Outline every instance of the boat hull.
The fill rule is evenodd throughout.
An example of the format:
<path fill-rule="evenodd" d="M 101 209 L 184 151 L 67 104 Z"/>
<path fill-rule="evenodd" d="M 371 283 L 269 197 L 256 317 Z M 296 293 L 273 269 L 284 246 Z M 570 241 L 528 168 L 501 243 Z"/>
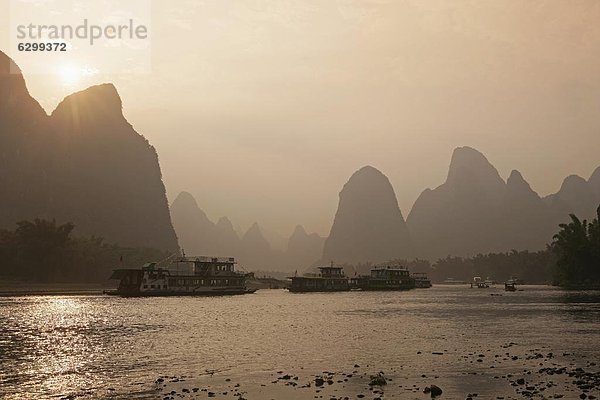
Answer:
<path fill-rule="evenodd" d="M 208 291 L 174 291 L 176 290 L 145 292 L 136 292 L 132 291 L 128 292 L 116 290 L 112 291 L 105 291 L 104 294 L 108 295 L 124 297 L 171 297 L 192 296 L 199 297 L 222 296 L 240 295 L 256 293 L 256 289 L 215 289 Z"/>
<path fill-rule="evenodd" d="M 351 290 L 350 287 L 344 288 L 329 289 L 307 288 L 297 288 L 289 287 L 288 290 L 292 293 L 308 293 L 329 292 L 346 292 Z"/>

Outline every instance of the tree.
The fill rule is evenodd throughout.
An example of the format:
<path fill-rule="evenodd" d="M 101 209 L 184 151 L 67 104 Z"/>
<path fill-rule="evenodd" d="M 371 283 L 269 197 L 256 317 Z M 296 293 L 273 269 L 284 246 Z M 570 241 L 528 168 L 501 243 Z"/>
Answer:
<path fill-rule="evenodd" d="M 68 223 L 58 226 L 55 220 L 49 221 L 36 218 L 33 222 L 29 221 L 22 221 L 17 223 L 17 228 L 15 231 L 16 251 L 17 263 L 24 271 L 29 272 L 34 279 L 47 281 L 52 279 L 56 274 L 60 274 L 65 265 L 68 247 L 71 239 L 70 236 L 74 228 L 73 223 Z"/>
<path fill-rule="evenodd" d="M 50 282 L 106 282 L 111 273 L 111 269 L 119 267 L 121 258 L 129 267 L 138 267 L 149 261 L 158 261 L 169 257 L 169 253 L 150 248 L 132 248 L 104 243 L 103 238 L 93 236 L 88 238 L 84 237 L 72 237 L 72 233 L 75 227 L 72 223 L 57 224 L 55 220 L 50 221 L 39 219 L 31 221 L 22 221 L 17 224 L 17 228 L 13 231 L 0 230 L 0 276 L 15 279 Z"/>
<path fill-rule="evenodd" d="M 557 255 L 556 269 L 556 279 L 558 284 L 567 286 L 572 285 L 580 285 L 599 284 L 600 278 L 600 206 L 597 211 L 597 217 L 590 223 L 586 220 L 581 221 L 575 214 L 570 214 L 571 222 L 567 224 L 560 224 L 560 231 L 554 235 L 551 247 L 554 253 Z"/>

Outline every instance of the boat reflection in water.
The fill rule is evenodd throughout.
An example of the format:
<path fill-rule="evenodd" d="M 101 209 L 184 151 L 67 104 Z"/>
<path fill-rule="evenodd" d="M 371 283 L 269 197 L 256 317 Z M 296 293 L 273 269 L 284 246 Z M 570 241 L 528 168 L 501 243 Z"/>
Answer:
<path fill-rule="evenodd" d="M 105 293 L 127 297 L 144 296 L 198 296 L 235 295 L 252 293 L 256 290 L 246 288 L 246 278 L 248 274 L 235 271 L 236 260 L 232 257 L 208 257 L 204 256 L 190 257 L 183 256 L 175 259 L 165 268 L 158 267 L 158 263 L 148 263 L 139 269 L 115 269 L 110 279 L 120 279 L 118 289 Z"/>

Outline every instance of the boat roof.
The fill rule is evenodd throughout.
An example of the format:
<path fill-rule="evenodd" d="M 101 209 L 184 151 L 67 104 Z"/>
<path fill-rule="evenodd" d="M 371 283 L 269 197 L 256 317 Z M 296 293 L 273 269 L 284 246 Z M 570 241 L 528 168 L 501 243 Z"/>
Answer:
<path fill-rule="evenodd" d="M 175 259 L 174 262 L 182 262 L 205 263 L 218 263 L 231 264 L 235 264 L 236 262 L 234 257 L 223 257 L 201 256 L 180 256 Z"/>
<path fill-rule="evenodd" d="M 370 269 L 373 271 L 374 270 L 396 270 L 407 271 L 409 270 L 405 267 L 399 266 L 376 266 Z"/>

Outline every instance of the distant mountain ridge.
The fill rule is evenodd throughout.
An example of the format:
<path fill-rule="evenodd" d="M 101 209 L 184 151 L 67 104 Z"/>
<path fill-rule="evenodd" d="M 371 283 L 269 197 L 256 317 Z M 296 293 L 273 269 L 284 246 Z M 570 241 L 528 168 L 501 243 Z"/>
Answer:
<path fill-rule="evenodd" d="M 157 153 L 144 137 L 138 134 L 123 116 L 121 100 L 114 86 L 110 84 L 98 85 L 67 96 L 49 116 L 29 94 L 22 75 L 9 57 L 0 51 L 0 187 L 0 227 L 11 227 L 19 220 L 37 218 L 55 218 L 61 222 L 71 221 L 75 224 L 77 234 L 102 236 L 108 241 L 127 246 L 141 246 L 173 251 L 178 251 L 177 238 L 172 226 Z"/>
<path fill-rule="evenodd" d="M 575 213 L 583 218 L 592 217 L 600 201 L 600 191 L 595 190 L 600 174 L 597 169 L 589 180 L 573 175 L 566 178 L 559 192 L 542 198 L 532 189 L 520 172 L 513 170 L 505 183 L 497 171 L 481 152 L 469 147 L 460 147 L 454 150 L 446 182 L 434 189 L 426 189 L 416 201 L 407 219 L 417 256 L 434 260 L 448 255 L 465 256 L 481 253 L 517 250 L 536 250 L 544 248 L 551 240 L 560 222 L 568 221 L 568 213 Z"/>
<path fill-rule="evenodd" d="M 323 262 L 349 263 L 354 264 L 367 261 L 378 262 L 409 256 L 411 251 L 410 239 L 406 224 L 398 205 L 394 190 L 387 177 L 378 170 L 370 166 L 366 166 L 355 172 L 344 186 L 339 195 L 339 203 L 329 237 L 325 241 L 322 259 Z"/>
<path fill-rule="evenodd" d="M 559 223 L 568 221 L 568 213 L 574 213 L 583 219 L 592 219 L 600 202 L 600 167 L 596 168 L 587 180 L 576 175 L 566 177 L 557 193 L 542 197 L 535 192 L 519 171 L 513 170 L 506 182 L 482 153 L 470 147 L 459 147 L 453 152 L 445 182 L 436 188 L 423 190 L 405 220 L 398 206 L 394 189 L 385 175 L 373 167 L 367 166 L 355 172 L 342 189 L 336 214 L 328 238 L 306 232 L 302 226 L 296 227 L 284 246 L 282 237 L 255 224 L 240 238 L 229 219 L 223 217 L 216 223 L 212 222 L 189 193 L 180 194 L 169 211 L 157 153 L 144 137 L 137 133 L 122 114 L 122 100 L 112 84 L 97 85 L 65 97 L 49 117 L 29 93 L 24 78 L 12 60 L 0 51 L 0 228 L 12 228 L 17 221 L 39 217 L 75 222 L 77 234 L 99 236 L 124 246 L 142 246 L 174 251 L 179 249 L 175 228 L 182 246 L 187 253 L 230 255 L 238 257 L 252 268 L 298 270 L 309 267 L 317 261 L 347 263 L 382 262 L 392 258 L 421 257 L 433 260 L 450 255 L 466 256 L 478 253 L 541 249 L 550 241 Z"/>
<path fill-rule="evenodd" d="M 309 267 L 320 258 L 324 239 L 316 234 L 307 234 L 301 226 L 297 226 L 288 240 L 287 248 L 283 250 L 276 249 L 265 236 L 263 229 L 255 222 L 250 227 L 240 238 L 228 217 L 221 217 L 216 224 L 209 219 L 191 194 L 187 192 L 181 192 L 172 203 L 171 208 L 173 223 L 182 247 L 188 255 L 200 255 L 231 256 L 235 257 L 242 268 L 266 271 L 271 270 L 284 270 L 291 271 L 295 269 L 303 270 Z"/>
<path fill-rule="evenodd" d="M 243 265 L 252 269 L 271 270 L 304 271 L 319 263 L 323 264 L 333 261 L 339 264 L 379 263 L 391 260 L 417 257 L 432 260 L 449 256 L 469 256 L 480 253 L 543 249 L 550 241 L 560 222 L 568 221 L 568 213 L 575 212 L 584 218 L 593 215 L 600 202 L 600 168 L 596 169 L 588 180 L 575 176 L 566 177 L 558 193 L 541 198 L 531 187 L 519 171 L 513 169 L 506 182 L 482 153 L 470 147 L 459 147 L 453 152 L 446 181 L 435 189 L 427 189 L 422 192 L 405 221 L 398 206 L 394 190 L 386 176 L 372 166 L 363 167 L 352 175 L 340 193 L 340 199 L 329 237 L 323 238 L 316 234 L 308 234 L 301 225 L 296 226 L 288 240 L 287 250 L 276 250 L 255 222 L 240 239 L 228 218 L 222 217 L 217 224 L 212 223 L 188 193 L 181 193 L 172 205 L 173 221 L 182 246 L 189 252 L 236 256 Z M 183 212 L 181 198 L 187 198 L 188 210 Z M 184 225 L 192 223 L 198 231 L 194 233 Z M 213 240 L 221 237 L 225 231 L 229 239 Z"/>

